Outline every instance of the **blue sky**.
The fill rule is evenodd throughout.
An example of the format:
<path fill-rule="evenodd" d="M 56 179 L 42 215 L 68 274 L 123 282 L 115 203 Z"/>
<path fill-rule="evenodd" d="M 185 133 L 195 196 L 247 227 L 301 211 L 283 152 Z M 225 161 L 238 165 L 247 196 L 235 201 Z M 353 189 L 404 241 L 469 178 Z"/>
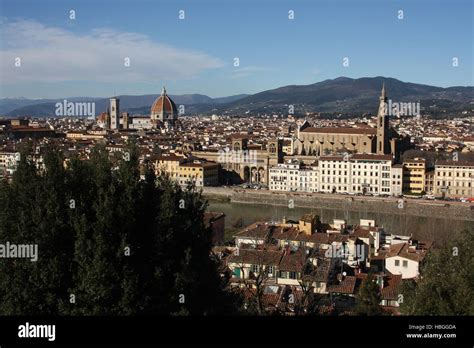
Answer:
<path fill-rule="evenodd" d="M 441 86 L 473 85 L 473 2 L 469 0 L 279 0 L 188 0 L 184 1 L 134 0 L 75 0 L 0 0 L 0 97 L 44 98 L 79 96 L 109 96 L 113 94 L 158 94 L 165 83 L 170 94 L 200 93 L 215 97 L 244 93 L 253 93 L 289 84 L 308 84 L 343 76 L 353 77 L 376 76 L 394 77 L 404 81 Z M 349 67 L 343 67 L 343 57 L 349 58 Z M 70 20 L 70 10 L 75 10 L 76 20 Z M 452 67 L 453 57 L 458 58 L 459 66 Z M 179 10 L 184 10 L 185 19 L 179 19 Z M 294 11 L 294 20 L 288 18 L 290 9 Z M 233 65 L 236 56 L 240 60 L 238 68 Z M 398 19 L 398 10 L 403 10 L 403 19 Z M 20 67 L 15 66 L 15 58 L 20 58 Z M 130 58 L 130 67 L 123 64 Z"/>

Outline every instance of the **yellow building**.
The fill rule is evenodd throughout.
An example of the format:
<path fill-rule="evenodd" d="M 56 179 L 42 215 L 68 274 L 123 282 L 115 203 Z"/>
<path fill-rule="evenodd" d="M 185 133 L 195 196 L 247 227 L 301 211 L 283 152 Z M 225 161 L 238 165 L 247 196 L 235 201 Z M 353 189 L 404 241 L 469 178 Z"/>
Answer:
<path fill-rule="evenodd" d="M 79 132 L 67 132 L 66 137 L 66 138 L 71 139 L 90 140 L 97 140 L 104 139 L 106 135 L 106 131 L 99 132 L 94 132 L 87 133 Z"/>
<path fill-rule="evenodd" d="M 187 185 L 187 182 L 194 181 L 196 187 L 211 186 L 218 186 L 219 165 L 214 162 L 209 162 L 202 160 L 192 160 L 194 161 L 180 163 L 178 168 L 179 174 L 179 185 Z"/>
<path fill-rule="evenodd" d="M 426 160 L 422 158 L 416 158 L 412 159 L 406 160 L 403 163 L 403 191 L 409 193 L 420 194 L 425 191 L 426 165 Z"/>
<path fill-rule="evenodd" d="M 169 175 L 170 179 L 174 180 L 179 182 L 180 175 L 179 164 L 185 161 L 185 157 L 186 156 L 174 153 L 170 153 L 168 154 L 163 154 L 159 156 L 155 157 L 153 162 L 156 175 L 167 174 Z"/>

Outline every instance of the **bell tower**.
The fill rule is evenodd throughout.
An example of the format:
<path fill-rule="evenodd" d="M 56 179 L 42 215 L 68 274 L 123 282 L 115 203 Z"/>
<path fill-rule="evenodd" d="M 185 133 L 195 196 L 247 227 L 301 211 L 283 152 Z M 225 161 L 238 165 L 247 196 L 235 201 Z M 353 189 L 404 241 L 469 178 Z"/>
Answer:
<path fill-rule="evenodd" d="M 120 113 L 119 100 L 117 97 L 112 97 L 114 98 L 110 98 L 110 111 L 111 125 L 111 129 L 119 129 L 120 127 L 120 122 L 119 117 Z"/>
<path fill-rule="evenodd" d="M 389 128 L 389 119 L 387 107 L 387 98 L 384 83 L 383 85 L 379 99 L 379 107 L 377 117 L 377 154 L 383 155 L 384 154 L 390 154 L 390 147 L 388 138 Z"/>
<path fill-rule="evenodd" d="M 283 145 L 283 141 L 280 139 L 273 139 L 267 142 L 267 149 L 268 155 L 272 164 L 282 163 L 283 159 L 283 150 L 282 152 Z"/>

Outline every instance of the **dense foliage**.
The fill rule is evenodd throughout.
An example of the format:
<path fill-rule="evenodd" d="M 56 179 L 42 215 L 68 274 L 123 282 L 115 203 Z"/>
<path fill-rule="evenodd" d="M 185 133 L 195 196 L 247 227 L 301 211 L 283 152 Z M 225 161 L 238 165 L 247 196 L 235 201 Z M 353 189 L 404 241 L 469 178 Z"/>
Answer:
<path fill-rule="evenodd" d="M 420 272 L 421 276 L 417 282 L 411 281 L 405 283 L 402 292 L 404 301 L 401 306 L 401 311 L 408 315 L 474 315 L 474 234 L 468 231 L 464 231 L 440 248 L 430 251 Z"/>
<path fill-rule="evenodd" d="M 382 311 L 380 305 L 381 300 L 380 287 L 376 282 L 375 278 L 372 274 L 368 274 L 368 275 L 362 282 L 358 293 L 356 297 L 356 313 L 359 315 L 381 315 Z"/>
<path fill-rule="evenodd" d="M 235 300 L 225 289 L 226 281 L 220 277 L 217 262 L 211 256 L 211 232 L 204 226 L 203 219 L 206 203 L 192 185 L 184 190 L 165 177 L 156 178 L 151 170 L 144 170 L 141 181 L 137 148 L 132 143 L 125 151 L 127 156 L 112 158 L 102 145 L 95 148 L 88 160 L 73 158 L 65 165 L 61 152 L 51 149 L 44 156 L 45 170 L 40 170 L 29 160 L 31 151 L 26 148 L 22 151 L 19 164 L 10 183 L 0 183 L 0 243 L 38 244 L 38 259 L 35 263 L 28 259 L 12 258 L 0 259 L 0 315 L 64 315 L 206 314 L 233 313 Z"/>

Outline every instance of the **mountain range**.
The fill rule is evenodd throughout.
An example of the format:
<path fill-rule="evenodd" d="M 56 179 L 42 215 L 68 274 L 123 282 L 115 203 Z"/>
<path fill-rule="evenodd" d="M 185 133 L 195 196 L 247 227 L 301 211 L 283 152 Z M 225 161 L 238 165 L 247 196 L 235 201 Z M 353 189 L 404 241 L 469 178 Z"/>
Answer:
<path fill-rule="evenodd" d="M 465 110 L 472 110 L 474 105 L 474 87 L 452 87 L 444 88 L 420 84 L 405 82 L 393 78 L 379 77 L 368 77 L 355 79 L 344 77 L 340 77 L 308 85 L 291 85 L 261 92 L 251 95 L 243 94 L 219 98 L 212 98 L 201 94 L 169 95 L 177 105 L 185 105 L 185 114 L 218 114 L 241 115 L 245 114 L 256 115 L 281 113 L 286 115 L 291 104 L 294 109 L 294 113 L 301 115 L 310 112 L 345 114 L 356 114 L 373 113 L 377 111 L 382 84 L 385 84 L 388 98 L 395 102 L 419 102 L 422 112 L 434 115 L 450 113 L 458 113 Z M 0 98 L 0 115 L 10 117 L 31 116 L 35 117 L 46 116 L 54 116 L 56 102 L 61 102 L 65 99 L 75 102 L 95 102 L 96 115 L 106 110 L 109 104 L 108 98 L 69 97 L 71 98 L 51 99 Z M 121 110 L 136 114 L 148 115 L 153 101 L 158 97 L 157 93 L 148 95 L 119 95 Z"/>

